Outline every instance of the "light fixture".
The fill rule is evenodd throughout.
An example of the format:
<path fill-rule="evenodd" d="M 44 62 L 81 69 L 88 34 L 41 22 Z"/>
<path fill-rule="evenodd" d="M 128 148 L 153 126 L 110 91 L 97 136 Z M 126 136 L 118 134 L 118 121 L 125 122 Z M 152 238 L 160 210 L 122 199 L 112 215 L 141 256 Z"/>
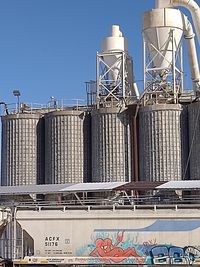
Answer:
<path fill-rule="evenodd" d="M 19 90 L 13 90 L 13 95 L 17 97 L 19 97 L 21 95 Z"/>
<path fill-rule="evenodd" d="M 17 97 L 17 110 L 18 114 L 20 110 L 20 105 L 19 98 L 21 94 L 19 90 L 13 90 L 13 95 Z"/>

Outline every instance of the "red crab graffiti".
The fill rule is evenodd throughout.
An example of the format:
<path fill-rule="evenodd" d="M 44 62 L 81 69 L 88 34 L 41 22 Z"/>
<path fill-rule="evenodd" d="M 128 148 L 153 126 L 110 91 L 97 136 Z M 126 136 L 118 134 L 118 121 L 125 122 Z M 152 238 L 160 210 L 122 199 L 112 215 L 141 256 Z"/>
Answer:
<path fill-rule="evenodd" d="M 139 256 L 134 248 L 131 248 L 123 249 L 117 246 L 123 241 L 124 233 L 125 232 L 119 233 L 121 232 L 118 232 L 117 237 L 115 244 L 113 244 L 111 239 L 110 238 L 102 239 L 100 238 L 96 240 L 95 245 L 96 243 L 96 247 L 90 254 L 90 256 L 94 257 L 98 257 L 100 261 L 107 263 L 111 261 L 115 263 L 118 263 L 126 259 L 131 256 L 136 258 L 137 263 L 141 264 L 144 263 L 143 259 Z"/>

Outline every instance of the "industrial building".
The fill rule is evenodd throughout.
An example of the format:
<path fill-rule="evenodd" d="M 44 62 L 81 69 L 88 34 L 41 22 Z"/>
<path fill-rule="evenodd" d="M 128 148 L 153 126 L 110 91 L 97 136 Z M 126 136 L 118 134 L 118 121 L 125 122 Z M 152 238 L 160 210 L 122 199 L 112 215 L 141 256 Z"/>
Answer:
<path fill-rule="evenodd" d="M 20 103 L 13 112 L 5 108 L 6 113 L 2 117 L 2 148 L 0 200 L 0 256 L 13 263 L 16 267 L 32 265 L 46 265 L 50 266 L 69 265 L 178 265 L 200 265 L 200 245 L 199 241 L 200 225 L 200 141 L 200 77 L 195 32 L 200 45 L 200 8 L 195 0 L 155 0 L 155 8 L 144 13 L 142 21 L 144 52 L 143 92 L 139 93 L 134 73 L 133 61 L 128 51 L 128 42 L 118 25 L 113 25 L 110 36 L 103 39 L 101 52 L 96 55 L 96 81 L 87 82 L 87 104 L 60 105 L 54 98 L 51 106 L 36 108 Z M 193 87 L 193 91 L 185 91 L 183 80 L 183 42 L 185 38 L 187 47 Z M 190 11 L 195 29 L 188 18 L 179 7 L 183 7 Z"/>

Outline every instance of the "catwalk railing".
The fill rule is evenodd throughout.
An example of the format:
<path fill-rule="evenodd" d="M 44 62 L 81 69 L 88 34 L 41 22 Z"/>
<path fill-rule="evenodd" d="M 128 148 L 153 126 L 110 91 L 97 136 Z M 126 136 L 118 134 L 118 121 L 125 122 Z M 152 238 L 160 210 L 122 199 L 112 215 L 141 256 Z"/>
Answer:
<path fill-rule="evenodd" d="M 200 195 L 191 195 L 186 197 L 176 196 L 150 196 L 136 197 L 125 195 L 127 196 L 118 196 L 107 198 L 82 198 L 72 199 L 61 201 L 33 201 L 35 200 L 27 201 L 1 201 L 0 204 L 1 207 L 15 207 L 18 209 L 39 209 L 37 210 L 59 209 L 63 210 L 67 209 L 71 210 L 76 209 L 114 209 L 112 210 L 119 209 L 158 209 L 173 208 L 177 209 L 196 208 L 200 208 Z"/>

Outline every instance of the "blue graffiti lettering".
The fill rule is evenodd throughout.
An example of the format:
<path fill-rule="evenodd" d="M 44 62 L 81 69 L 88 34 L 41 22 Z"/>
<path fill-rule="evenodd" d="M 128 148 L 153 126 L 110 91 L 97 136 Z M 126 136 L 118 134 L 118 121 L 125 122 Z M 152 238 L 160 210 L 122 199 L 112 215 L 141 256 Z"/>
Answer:
<path fill-rule="evenodd" d="M 171 264 L 169 265 L 184 264 L 191 265 L 196 262 L 195 261 L 200 259 L 200 252 L 197 248 L 190 246 L 182 248 L 182 247 L 173 246 L 161 245 L 157 245 L 152 248 L 149 252 L 152 262 L 152 264 Z"/>

